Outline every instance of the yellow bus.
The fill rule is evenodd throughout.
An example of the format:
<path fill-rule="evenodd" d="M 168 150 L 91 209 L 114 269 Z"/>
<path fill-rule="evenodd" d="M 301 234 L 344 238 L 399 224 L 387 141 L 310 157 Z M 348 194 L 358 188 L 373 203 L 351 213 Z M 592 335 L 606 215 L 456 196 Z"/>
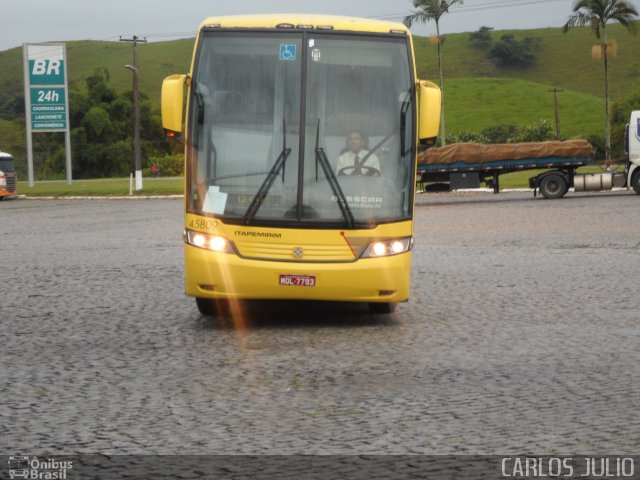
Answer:
<path fill-rule="evenodd" d="M 208 18 L 199 27 L 190 74 L 166 77 L 162 90 L 162 120 L 168 136 L 184 134 L 186 163 L 185 186 L 185 260 L 186 294 L 195 298 L 200 313 L 215 316 L 240 301 L 255 299 L 367 302 L 374 313 L 388 313 L 409 297 L 417 150 L 421 144 L 432 144 L 437 136 L 440 112 L 440 91 L 434 83 L 417 80 L 412 36 L 404 25 L 351 17 L 279 14 Z M 187 102 L 183 129 L 184 88 Z"/>

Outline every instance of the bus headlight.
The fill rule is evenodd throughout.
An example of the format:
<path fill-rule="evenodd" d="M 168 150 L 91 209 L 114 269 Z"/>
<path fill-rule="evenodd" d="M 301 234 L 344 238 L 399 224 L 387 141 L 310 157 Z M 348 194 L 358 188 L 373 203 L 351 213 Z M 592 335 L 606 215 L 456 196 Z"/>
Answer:
<path fill-rule="evenodd" d="M 411 250 L 413 245 L 413 237 L 407 237 L 399 239 L 379 241 L 372 242 L 365 250 L 361 258 L 375 258 L 400 254 Z"/>
<path fill-rule="evenodd" d="M 212 235 L 189 230 L 185 230 L 184 238 L 186 243 L 193 246 L 221 253 L 235 253 L 231 242 L 224 237 L 216 235 Z"/>

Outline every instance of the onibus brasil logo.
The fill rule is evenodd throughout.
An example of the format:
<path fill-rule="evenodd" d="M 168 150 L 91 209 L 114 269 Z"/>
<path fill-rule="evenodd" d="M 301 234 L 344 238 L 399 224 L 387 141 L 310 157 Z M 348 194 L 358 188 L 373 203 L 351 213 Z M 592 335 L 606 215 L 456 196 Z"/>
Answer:
<path fill-rule="evenodd" d="M 24 456 L 10 456 L 8 461 L 9 471 L 9 475 L 11 479 L 53 480 L 67 480 L 67 470 L 72 469 L 72 461 L 64 461 L 52 458 L 43 458 Z"/>

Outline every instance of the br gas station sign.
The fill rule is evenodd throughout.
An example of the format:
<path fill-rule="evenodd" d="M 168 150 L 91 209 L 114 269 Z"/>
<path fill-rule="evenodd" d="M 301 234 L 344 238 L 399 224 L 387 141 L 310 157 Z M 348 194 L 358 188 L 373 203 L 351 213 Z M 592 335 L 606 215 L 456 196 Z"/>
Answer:
<path fill-rule="evenodd" d="M 24 59 L 25 101 L 28 155 L 29 185 L 33 187 L 33 167 L 32 134 L 36 132 L 65 132 L 66 136 L 67 170 L 67 183 L 71 183 L 71 164 L 67 78 L 66 63 L 66 49 L 64 44 L 24 44 L 23 49 Z"/>
<path fill-rule="evenodd" d="M 33 131 L 64 131 L 67 127 L 67 94 L 65 72 L 64 45 L 28 45 L 29 91 L 31 127 Z"/>

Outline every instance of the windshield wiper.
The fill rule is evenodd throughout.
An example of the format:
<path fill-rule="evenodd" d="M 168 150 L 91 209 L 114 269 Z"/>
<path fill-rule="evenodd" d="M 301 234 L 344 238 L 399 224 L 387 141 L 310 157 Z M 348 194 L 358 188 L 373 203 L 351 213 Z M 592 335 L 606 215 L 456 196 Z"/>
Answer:
<path fill-rule="evenodd" d="M 292 150 L 286 146 L 286 128 L 285 121 L 283 118 L 283 148 L 279 155 L 256 194 L 253 198 L 243 218 L 243 223 L 246 225 L 253 221 L 254 218 L 264 201 L 280 170 L 283 169 L 283 182 L 284 180 L 284 168 L 286 161 Z"/>
<path fill-rule="evenodd" d="M 327 179 L 328 183 L 337 199 L 338 205 L 345 220 L 349 228 L 354 228 L 355 221 L 353 215 L 343 192 L 333 170 L 330 165 L 325 152 L 322 147 L 319 146 L 319 135 L 320 121 L 318 118 L 318 122 L 316 136 L 316 145 L 315 149 L 316 157 L 316 170 L 318 161 L 319 162 Z"/>

